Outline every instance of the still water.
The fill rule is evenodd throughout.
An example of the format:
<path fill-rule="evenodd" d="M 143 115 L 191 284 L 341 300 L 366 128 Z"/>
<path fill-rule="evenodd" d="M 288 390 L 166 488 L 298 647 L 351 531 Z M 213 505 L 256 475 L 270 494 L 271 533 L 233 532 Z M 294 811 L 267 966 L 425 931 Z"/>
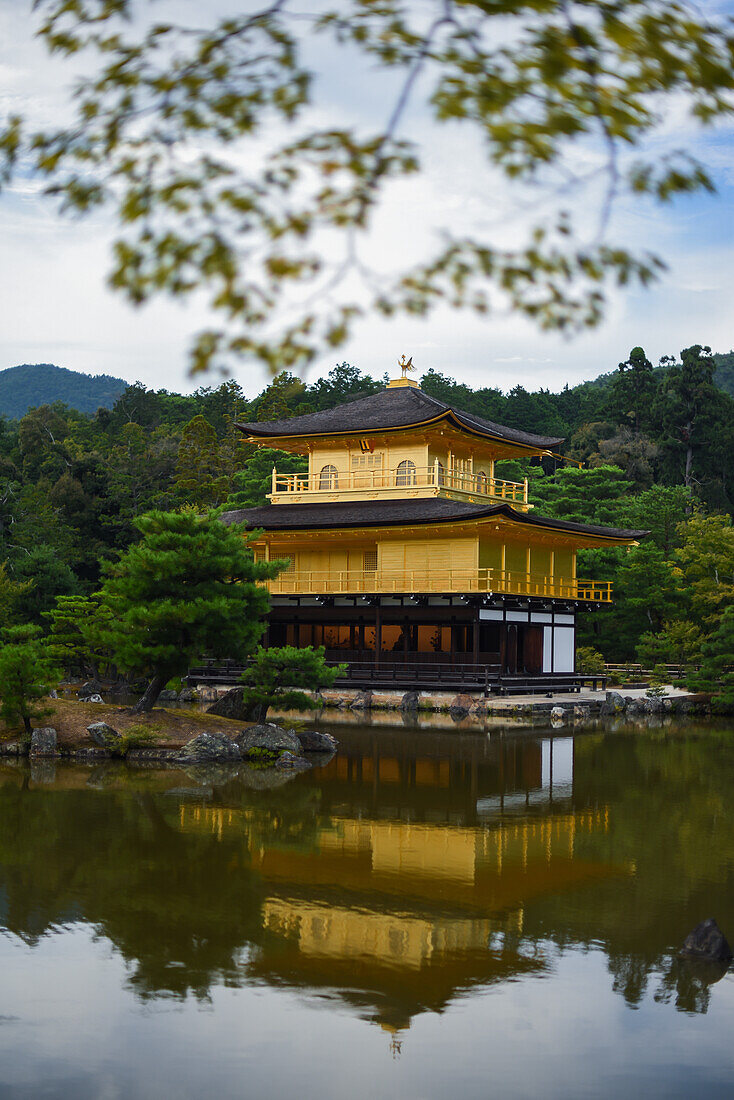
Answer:
<path fill-rule="evenodd" d="M 294 777 L 247 770 L 134 771 L 121 765 L 0 765 L 0 1096 L 122 1099 L 126 1097 L 388 1098 L 731 1096 L 734 1090 L 734 974 L 702 974 L 677 960 L 676 951 L 691 926 L 712 915 L 734 939 L 734 738 L 730 729 L 709 727 L 562 736 L 339 729 L 341 752 L 324 766 Z"/>

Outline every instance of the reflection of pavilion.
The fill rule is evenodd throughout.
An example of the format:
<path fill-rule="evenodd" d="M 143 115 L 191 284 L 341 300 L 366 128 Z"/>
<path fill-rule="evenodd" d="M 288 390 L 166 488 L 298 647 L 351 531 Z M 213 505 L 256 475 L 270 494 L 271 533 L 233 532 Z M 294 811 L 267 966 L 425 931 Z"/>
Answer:
<path fill-rule="evenodd" d="M 405 1028 L 416 1011 L 441 1009 L 462 987 L 500 981 L 546 966 L 542 954 L 522 948 L 524 907 L 532 901 L 614 873 L 610 865 L 577 858 L 577 837 L 608 831 L 608 817 L 605 809 L 576 813 L 569 801 L 573 756 L 539 741 L 518 741 L 496 748 L 480 738 L 467 738 L 463 749 L 442 760 L 441 744 L 417 738 L 414 747 L 424 752 L 377 753 L 356 738 L 319 774 L 322 796 L 315 836 L 306 848 L 268 841 L 250 810 L 183 804 L 180 818 L 185 829 L 208 829 L 217 834 L 243 832 L 252 866 L 264 879 L 266 896 L 263 908 L 264 947 L 252 958 L 253 971 L 271 981 L 334 992 L 391 1028 Z M 551 795 L 551 767 L 565 796 L 555 813 Z M 445 802 L 447 792 L 462 796 L 464 823 L 459 823 L 458 805 Z"/>

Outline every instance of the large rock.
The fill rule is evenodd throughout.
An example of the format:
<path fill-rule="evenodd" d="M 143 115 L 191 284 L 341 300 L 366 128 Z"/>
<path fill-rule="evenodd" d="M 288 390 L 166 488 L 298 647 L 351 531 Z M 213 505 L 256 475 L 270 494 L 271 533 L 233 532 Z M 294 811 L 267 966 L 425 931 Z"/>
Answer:
<path fill-rule="evenodd" d="M 178 701 L 186 703 L 195 702 L 200 698 L 199 693 L 196 689 L 190 688 L 183 688 L 178 696 Z"/>
<path fill-rule="evenodd" d="M 566 716 L 566 712 L 564 708 L 560 706 L 553 706 L 550 712 L 550 716 L 552 721 L 556 721 L 562 723 L 565 721 Z"/>
<path fill-rule="evenodd" d="M 57 750 L 57 731 L 51 727 L 42 727 L 32 731 L 30 747 L 30 756 L 52 756 L 56 754 Z"/>
<path fill-rule="evenodd" d="M 460 720 L 468 716 L 474 703 L 473 697 L 466 694 L 459 694 L 451 702 L 448 713 L 453 720 Z"/>
<path fill-rule="evenodd" d="M 95 693 L 81 700 L 88 703 L 100 704 L 104 702 L 104 701 L 101 695 Z"/>
<path fill-rule="evenodd" d="M 121 739 L 120 734 L 113 728 L 104 722 L 94 723 L 87 727 L 87 731 L 96 745 L 104 748 L 111 749 L 118 745 Z"/>
<path fill-rule="evenodd" d="M 293 731 L 287 731 L 273 723 L 264 723 L 252 727 L 237 734 L 235 741 L 239 748 L 243 757 L 247 758 L 251 755 L 259 755 L 252 750 L 264 750 L 276 754 L 286 751 L 296 756 L 301 756 L 303 752 L 300 740 Z"/>
<path fill-rule="evenodd" d="M 223 732 L 217 731 L 211 733 L 207 732 L 198 735 L 187 742 L 176 756 L 176 760 L 180 763 L 193 764 L 242 760 L 242 755 L 239 745 Z"/>
<path fill-rule="evenodd" d="M 606 691 L 605 702 L 601 705 L 600 714 L 603 716 L 614 716 L 624 713 L 626 706 L 625 700 L 620 693 L 612 691 Z"/>
<path fill-rule="evenodd" d="M 400 710 L 406 712 L 414 712 L 418 710 L 420 694 L 418 691 L 409 691 L 404 694 L 400 703 Z"/>
<path fill-rule="evenodd" d="M 78 690 L 77 695 L 80 700 L 85 700 L 94 695 L 100 694 L 103 690 L 103 686 L 101 682 L 95 679 L 85 682 Z"/>
<path fill-rule="evenodd" d="M 357 691 L 353 700 L 349 705 L 349 709 L 356 710 L 367 710 L 372 708 L 372 694 L 371 690 Z"/>
<path fill-rule="evenodd" d="M 250 721 L 251 706 L 246 705 L 243 697 L 244 687 L 234 687 L 207 709 L 207 713 L 239 721 Z"/>
<path fill-rule="evenodd" d="M 165 689 L 159 693 L 158 700 L 161 702 L 169 702 L 178 701 L 178 692 L 173 689 Z"/>
<path fill-rule="evenodd" d="M 303 730 L 296 733 L 297 738 L 304 752 L 328 753 L 333 754 L 337 750 L 339 741 L 331 735 L 312 730 Z"/>
<path fill-rule="evenodd" d="M 688 957 L 723 963 L 728 963 L 732 958 L 732 951 L 726 939 L 720 929 L 715 919 L 709 918 L 702 922 L 687 935 L 680 953 Z"/>

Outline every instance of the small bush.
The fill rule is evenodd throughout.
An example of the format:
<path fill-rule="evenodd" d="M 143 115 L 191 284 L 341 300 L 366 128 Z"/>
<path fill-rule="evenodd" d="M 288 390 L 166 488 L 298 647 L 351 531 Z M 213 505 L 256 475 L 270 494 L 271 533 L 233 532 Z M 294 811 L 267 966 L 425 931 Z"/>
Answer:
<path fill-rule="evenodd" d="M 654 667 L 646 694 L 647 698 L 660 698 L 665 697 L 667 693 L 664 686 L 668 677 L 667 670 L 664 665 L 659 664 Z"/>
<path fill-rule="evenodd" d="M 121 736 L 119 741 L 111 749 L 113 757 L 125 759 L 131 749 L 150 747 L 156 741 L 155 734 L 142 725 L 136 725 L 128 728 Z"/>

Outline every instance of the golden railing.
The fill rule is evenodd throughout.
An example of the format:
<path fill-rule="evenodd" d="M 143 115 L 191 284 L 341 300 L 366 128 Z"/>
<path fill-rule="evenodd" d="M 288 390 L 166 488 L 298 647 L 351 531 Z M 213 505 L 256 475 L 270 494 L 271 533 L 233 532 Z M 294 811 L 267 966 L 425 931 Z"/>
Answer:
<path fill-rule="evenodd" d="M 528 505 L 528 482 L 515 482 L 493 477 L 487 474 L 442 467 L 439 462 L 426 467 L 407 467 L 364 469 L 345 472 L 335 470 L 310 474 L 281 474 L 273 469 L 271 490 L 272 494 L 295 494 L 404 489 L 434 487 Z"/>
<path fill-rule="evenodd" d="M 463 570 L 459 569 L 442 569 L 406 571 L 287 571 L 267 583 L 271 594 L 288 595 L 414 593 L 504 593 L 528 596 L 550 597 L 599 603 L 611 603 L 612 583 L 608 581 L 579 580 L 496 569 Z"/>

